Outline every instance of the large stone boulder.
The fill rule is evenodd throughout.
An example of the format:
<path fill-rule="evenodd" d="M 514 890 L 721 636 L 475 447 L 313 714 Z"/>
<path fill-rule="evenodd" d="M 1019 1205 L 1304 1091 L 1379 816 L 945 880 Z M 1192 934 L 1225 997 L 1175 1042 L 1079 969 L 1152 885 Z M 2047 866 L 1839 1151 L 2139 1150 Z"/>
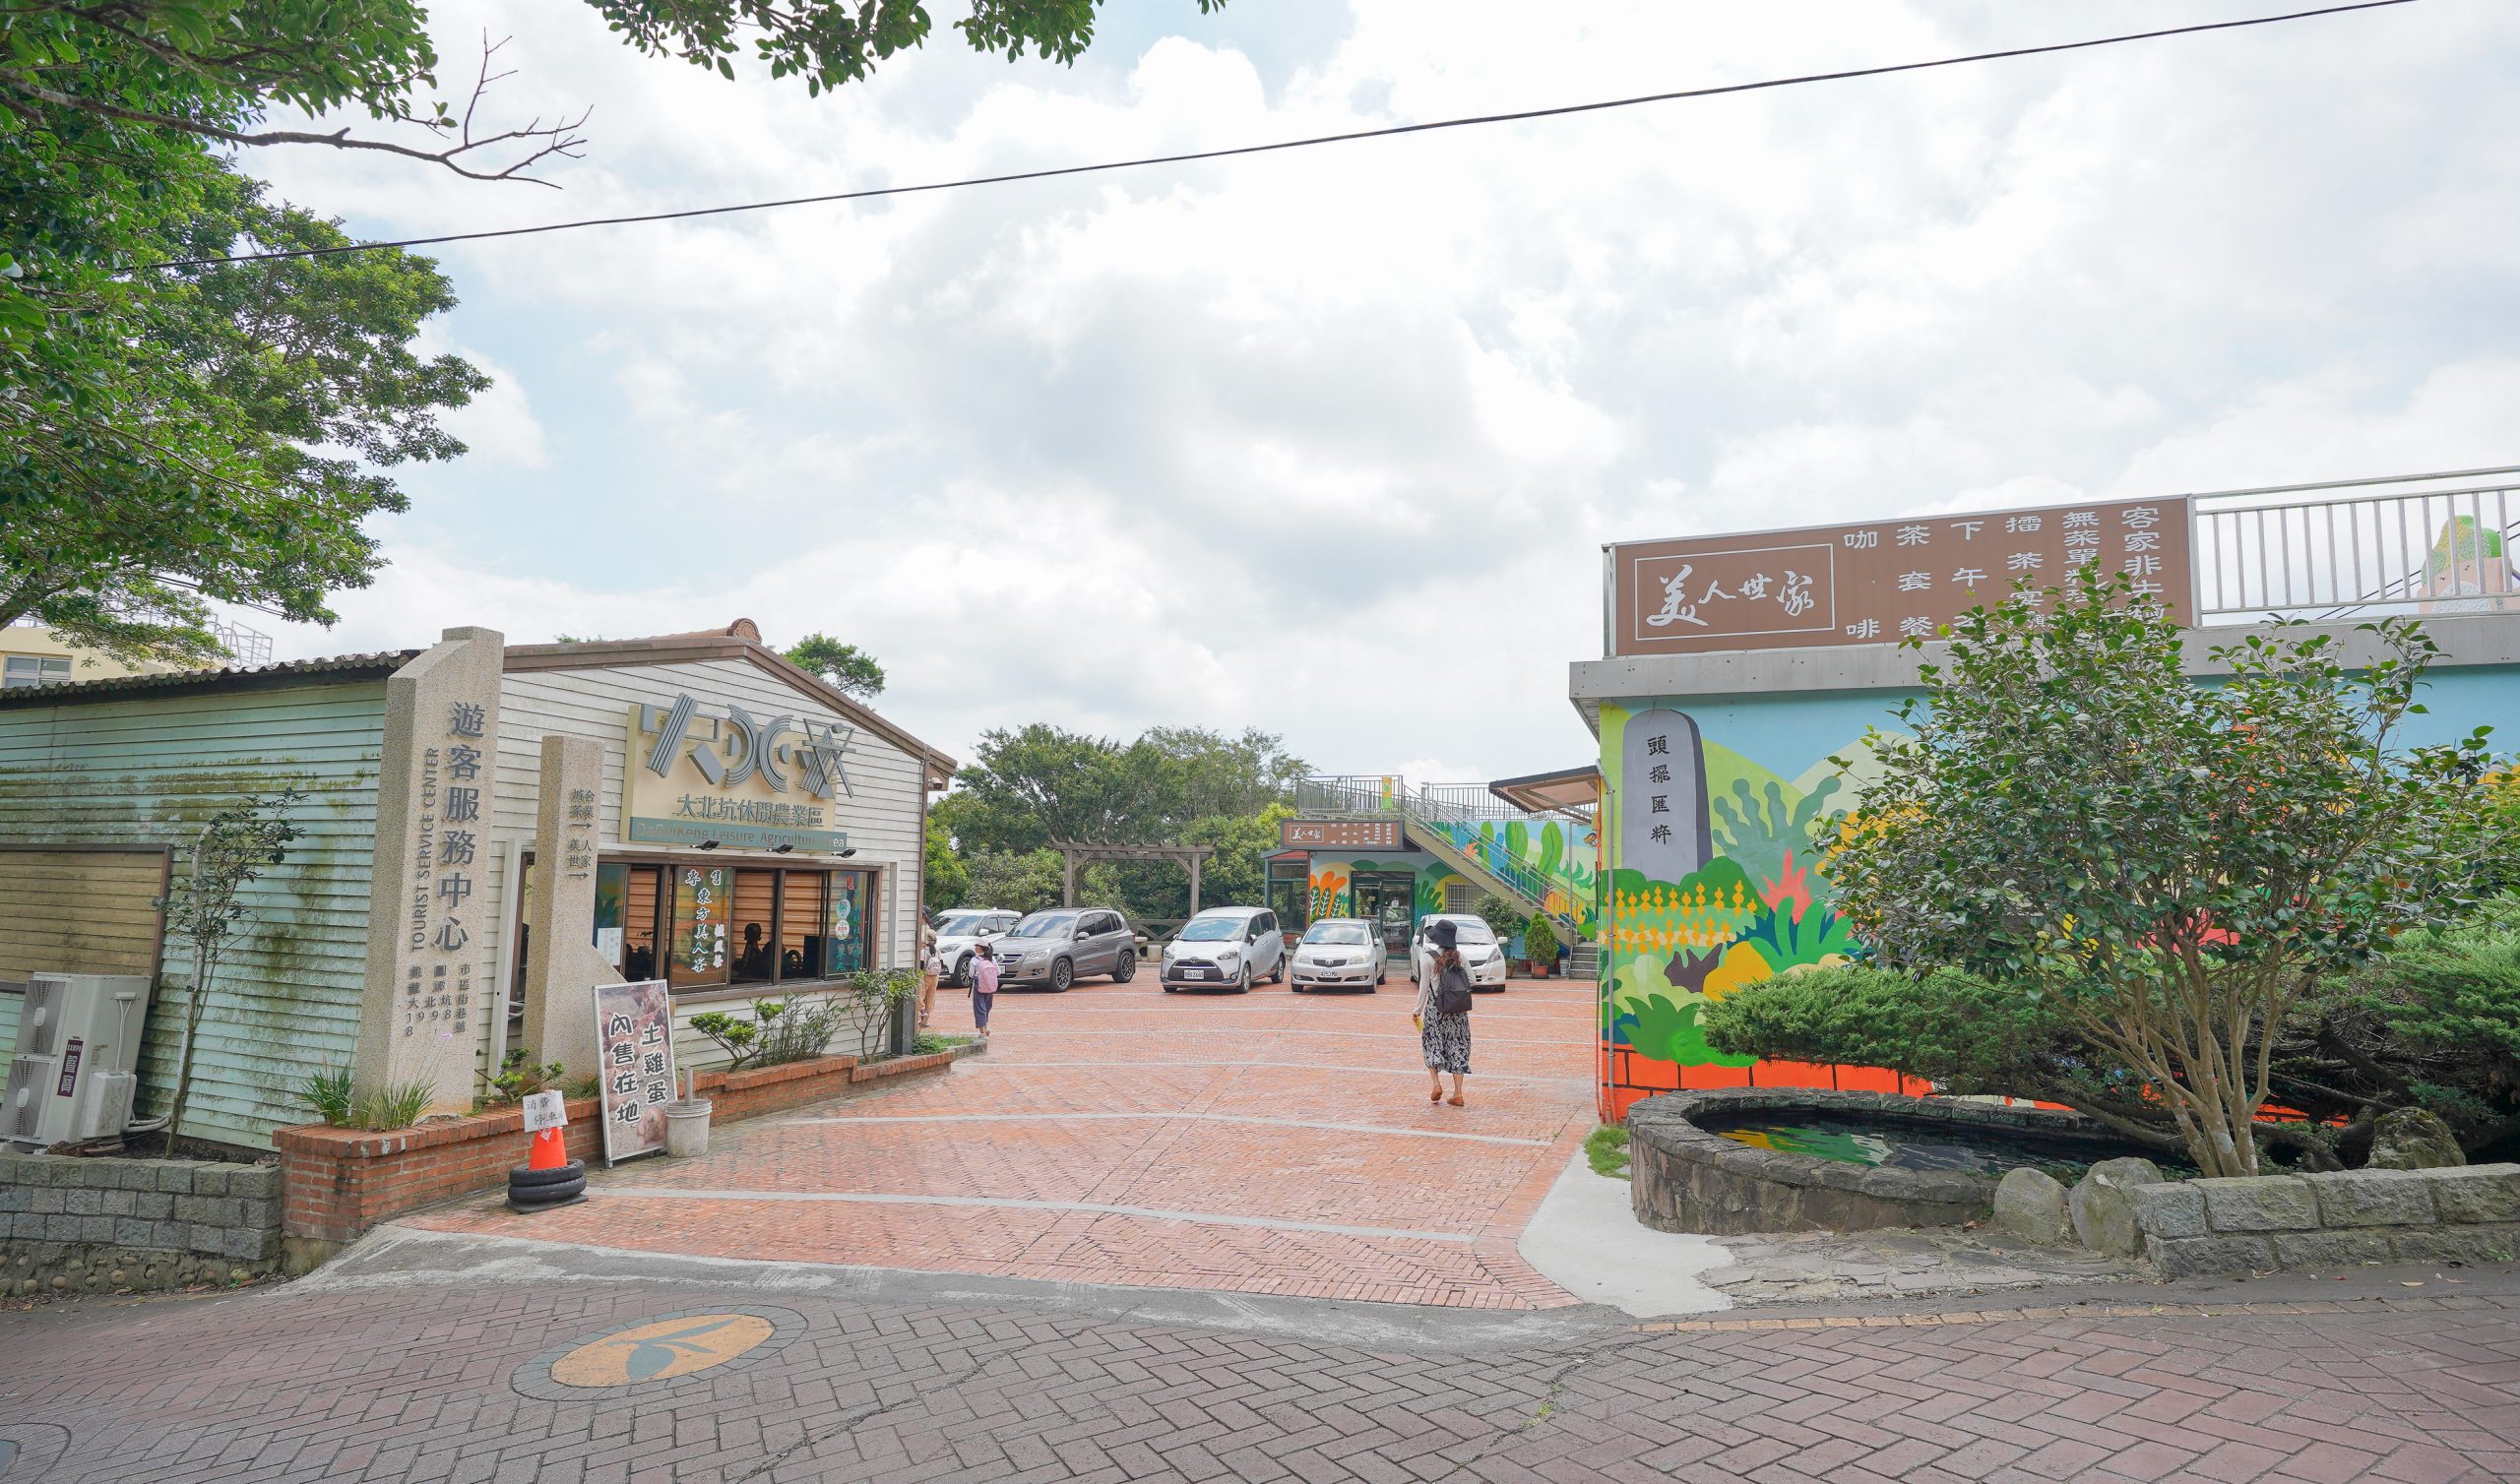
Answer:
<path fill-rule="evenodd" d="M 2022 1167 L 2009 1170 L 1999 1183 L 1994 1196 L 1990 1225 L 1996 1230 L 2034 1245 L 2046 1247 L 2068 1245 L 2075 1241 L 2075 1231 L 2067 1206 L 2067 1188 L 2050 1176 L 2034 1168 Z"/>
<path fill-rule="evenodd" d="M 2093 1251 L 2111 1257 L 2134 1258 L 2144 1255 L 2143 1234 L 2136 1221 L 2134 1192 L 2144 1186 L 2165 1183 L 2166 1176 L 2152 1160 L 2130 1156 L 2104 1160 L 2094 1165 L 2073 1188 L 2067 1201 L 2075 1239 Z"/>
<path fill-rule="evenodd" d="M 2452 1129 L 2439 1117 L 2423 1109 L 2405 1108 L 2385 1113 L 2375 1122 L 2372 1148 L 2365 1167 L 2379 1169 L 2409 1170 L 2465 1166 L 2468 1162 Z"/>

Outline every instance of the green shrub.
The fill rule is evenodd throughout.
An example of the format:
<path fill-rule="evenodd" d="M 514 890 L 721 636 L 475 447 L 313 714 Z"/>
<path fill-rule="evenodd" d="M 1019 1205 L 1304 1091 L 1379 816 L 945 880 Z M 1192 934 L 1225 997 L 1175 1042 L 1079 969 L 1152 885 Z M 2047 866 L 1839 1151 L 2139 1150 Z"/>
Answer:
<path fill-rule="evenodd" d="M 1502 946 L 1523 928 L 1525 918 L 1524 909 L 1519 903 L 1497 895 L 1489 894 L 1477 898 L 1472 908 L 1473 912 L 1488 925 Z"/>
<path fill-rule="evenodd" d="M 1559 947 L 1553 926 L 1544 914 L 1534 913 L 1523 930 L 1524 957 L 1528 961 L 1538 964 L 1553 964 Z"/>
<path fill-rule="evenodd" d="M 346 1068 L 328 1067 L 308 1076 L 301 1084 L 301 1097 L 317 1114 L 323 1123 L 337 1127 L 348 1125 L 352 1120 L 354 1094 L 351 1072 Z"/>
<path fill-rule="evenodd" d="M 371 1132 L 398 1130 L 413 1126 L 435 1097 L 435 1087 L 427 1080 L 413 1080 L 406 1082 L 388 1084 L 356 1101 L 354 1116 L 355 1126 Z"/>

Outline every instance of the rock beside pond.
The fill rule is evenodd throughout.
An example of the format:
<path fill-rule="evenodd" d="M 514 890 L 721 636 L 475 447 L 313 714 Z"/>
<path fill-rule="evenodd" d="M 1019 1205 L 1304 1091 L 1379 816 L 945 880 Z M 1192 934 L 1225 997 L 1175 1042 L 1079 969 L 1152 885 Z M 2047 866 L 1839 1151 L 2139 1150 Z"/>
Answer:
<path fill-rule="evenodd" d="M 2073 1243 L 2076 1235 L 2068 1208 L 2066 1188 L 2051 1176 L 2032 1168 L 2022 1167 L 2009 1170 L 1999 1182 L 1994 1197 L 1990 1223 L 1994 1229 L 2039 1247 L 2064 1246 Z"/>
<path fill-rule="evenodd" d="M 2423 1109 L 2405 1108 L 2385 1113 L 2376 1122 L 2367 1168 L 2407 1170 L 2465 1166 L 2468 1162 L 2452 1129 L 2439 1117 Z"/>
<path fill-rule="evenodd" d="M 2135 1222 L 2134 1191 L 2142 1186 L 2165 1183 L 2165 1175 L 2150 1159 L 2128 1156 L 2097 1162 L 2073 1188 L 2067 1201 L 2074 1235 L 2085 1247 L 2108 1256 L 2133 1259 L 2143 1254 L 2143 1234 Z"/>

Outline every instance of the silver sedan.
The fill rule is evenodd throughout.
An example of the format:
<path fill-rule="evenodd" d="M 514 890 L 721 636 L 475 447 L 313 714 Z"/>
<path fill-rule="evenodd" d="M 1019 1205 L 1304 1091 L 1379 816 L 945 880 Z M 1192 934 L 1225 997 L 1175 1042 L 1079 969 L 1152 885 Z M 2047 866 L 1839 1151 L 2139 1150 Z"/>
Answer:
<path fill-rule="evenodd" d="M 1290 986 L 1294 993 L 1310 989 L 1362 989 L 1369 993 L 1384 981 L 1386 958 L 1379 930 L 1372 922 L 1357 918 L 1326 918 L 1313 921 L 1295 947 L 1290 961 Z"/>

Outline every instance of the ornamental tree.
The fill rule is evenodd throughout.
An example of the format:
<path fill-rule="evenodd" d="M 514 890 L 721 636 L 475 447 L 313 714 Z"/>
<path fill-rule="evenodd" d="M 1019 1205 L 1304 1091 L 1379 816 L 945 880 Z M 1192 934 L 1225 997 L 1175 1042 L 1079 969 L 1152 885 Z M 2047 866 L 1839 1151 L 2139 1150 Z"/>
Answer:
<path fill-rule="evenodd" d="M 301 829 L 287 817 L 303 797 L 293 785 L 273 796 L 247 795 L 210 817 L 189 852 L 189 869 L 161 905 L 169 931 L 190 946 L 193 971 L 183 1017 L 173 1092 L 167 1113 L 165 1154 L 173 1155 L 188 1100 L 198 1037 L 218 969 L 231 937 L 251 914 L 244 893 L 266 871 L 283 863 Z"/>
<path fill-rule="evenodd" d="M 2274 1044 L 2293 1006 L 2322 978 L 2371 958 L 2406 929 L 2457 920 L 2476 909 L 2491 855 L 2511 842 L 2480 801 L 2488 763 L 2485 727 L 2454 744 L 2407 747 L 2402 733 L 2437 646 L 2411 620 L 2360 625 L 2372 658 L 2352 668 L 2336 638 L 2273 624 L 2211 651 L 2226 680 L 2198 683 L 2184 674 L 2181 629 L 2120 577 L 2104 580 L 2086 568 L 2069 588 L 2022 592 L 1948 629 L 1949 662 L 1922 666 L 1923 697 L 1901 708 L 1904 732 L 1869 739 L 1882 772 L 1826 862 L 1841 911 L 1886 965 L 1913 971 L 1954 967 L 2034 999 L 2142 1081 L 2207 1176 L 2253 1175 L 2259 1167 L 2258 1112 L 2269 1103 Z"/>

